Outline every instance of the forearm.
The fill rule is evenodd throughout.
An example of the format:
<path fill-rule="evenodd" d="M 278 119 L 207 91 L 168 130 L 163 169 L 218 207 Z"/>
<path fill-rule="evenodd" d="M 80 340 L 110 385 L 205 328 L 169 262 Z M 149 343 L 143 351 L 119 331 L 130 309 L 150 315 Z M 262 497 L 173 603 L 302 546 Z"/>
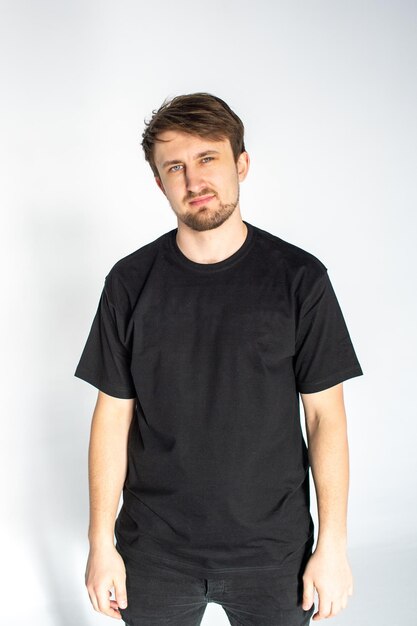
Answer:
<path fill-rule="evenodd" d="M 127 466 L 127 442 L 128 428 L 119 418 L 117 414 L 111 415 L 96 408 L 92 420 L 88 462 L 89 474 L 89 485 L 90 517 L 88 533 L 90 545 L 110 543 L 114 546 L 114 525 L 121 493 L 126 476 Z"/>
<path fill-rule="evenodd" d="M 317 546 L 328 545 L 346 548 L 347 544 L 347 516 L 349 481 L 349 456 L 346 423 L 345 419 L 337 420 L 317 419 L 315 423 L 307 428 L 309 458 L 317 497 L 319 524 L 318 542 Z"/>

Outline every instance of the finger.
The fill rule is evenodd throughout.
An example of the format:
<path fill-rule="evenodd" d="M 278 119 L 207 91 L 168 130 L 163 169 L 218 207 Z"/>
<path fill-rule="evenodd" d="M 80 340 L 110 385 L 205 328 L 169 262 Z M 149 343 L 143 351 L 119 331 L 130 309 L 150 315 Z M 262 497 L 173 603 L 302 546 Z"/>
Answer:
<path fill-rule="evenodd" d="M 330 617 L 332 608 L 332 603 L 330 600 L 321 598 L 319 593 L 319 602 L 317 614 L 313 615 L 313 620 L 325 619 L 326 618 Z"/>
<path fill-rule="evenodd" d="M 327 617 L 333 617 L 337 615 L 341 610 L 341 605 L 340 601 L 336 601 L 332 602 L 331 612 L 329 616 Z"/>
<path fill-rule="evenodd" d="M 110 602 L 110 607 L 114 612 L 112 615 L 112 617 L 122 618 L 119 608 L 116 601 L 112 600 Z"/>
<path fill-rule="evenodd" d="M 98 610 L 105 615 L 110 616 L 114 616 L 114 610 L 110 606 L 110 599 L 107 594 L 108 594 L 108 589 L 98 589 L 97 592 L 97 596 Z"/>
<path fill-rule="evenodd" d="M 110 607 L 109 612 L 105 614 L 108 615 L 110 617 L 112 617 L 118 619 L 122 619 L 122 617 L 117 607 L 115 608 Z"/>
<path fill-rule="evenodd" d="M 99 611 L 97 598 L 95 592 L 91 589 L 88 586 L 87 588 L 88 592 L 91 604 L 92 604 L 94 609 L 97 611 Z"/>
<path fill-rule="evenodd" d="M 113 609 L 118 610 L 119 607 L 117 601 L 116 601 L 112 599 L 110 601 L 110 607 Z"/>
<path fill-rule="evenodd" d="M 113 591 L 109 590 L 110 600 L 110 608 L 115 609 L 117 612 L 119 607 L 119 606 L 115 598 L 111 597 L 112 596 L 112 592 Z"/>
<path fill-rule="evenodd" d="M 126 589 L 125 582 L 120 582 L 116 579 L 114 583 L 115 593 L 115 598 L 119 607 L 123 609 L 127 607 L 127 594 Z"/>
<path fill-rule="evenodd" d="M 303 610 L 309 610 L 313 604 L 314 598 L 314 585 L 311 579 L 305 578 L 307 579 L 303 579 L 303 591 L 302 606 Z"/>

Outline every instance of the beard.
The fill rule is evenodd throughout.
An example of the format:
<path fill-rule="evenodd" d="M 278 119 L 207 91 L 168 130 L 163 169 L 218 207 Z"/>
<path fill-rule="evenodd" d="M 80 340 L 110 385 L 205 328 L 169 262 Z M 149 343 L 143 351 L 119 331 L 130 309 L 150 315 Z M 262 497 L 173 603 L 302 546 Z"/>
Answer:
<path fill-rule="evenodd" d="M 179 220 L 194 230 L 199 231 L 204 231 L 214 229 L 223 224 L 233 213 L 239 202 L 240 190 L 238 186 L 236 201 L 229 203 L 222 203 L 220 202 L 217 208 L 210 208 L 210 206 L 203 205 L 193 210 L 180 215 L 176 213 Z M 201 196 L 214 194 L 209 190 L 205 190 L 199 194 Z"/>

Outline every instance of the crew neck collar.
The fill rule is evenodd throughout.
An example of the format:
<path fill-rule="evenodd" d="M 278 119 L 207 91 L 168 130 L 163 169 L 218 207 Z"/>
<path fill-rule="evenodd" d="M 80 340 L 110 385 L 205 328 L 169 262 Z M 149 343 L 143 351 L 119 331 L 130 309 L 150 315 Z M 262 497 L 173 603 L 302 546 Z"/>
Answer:
<path fill-rule="evenodd" d="M 254 227 L 249 223 L 244 220 L 242 220 L 247 227 L 247 232 L 246 237 L 242 245 L 233 254 L 219 262 L 211 263 L 199 263 L 191 260 L 181 251 L 177 243 L 176 238 L 178 228 L 172 230 L 169 234 L 169 241 L 171 250 L 178 261 L 185 267 L 194 270 L 208 273 L 226 269 L 238 262 L 247 254 L 254 240 Z"/>

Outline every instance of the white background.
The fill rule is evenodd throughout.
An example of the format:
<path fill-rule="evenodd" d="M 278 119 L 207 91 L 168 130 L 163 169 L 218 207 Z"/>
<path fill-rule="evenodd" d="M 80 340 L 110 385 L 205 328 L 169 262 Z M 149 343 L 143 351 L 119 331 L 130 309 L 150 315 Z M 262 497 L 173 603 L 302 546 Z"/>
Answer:
<path fill-rule="evenodd" d="M 88 516 L 87 454 L 90 420 L 98 391 L 73 376 L 97 306 L 105 275 L 117 260 L 177 226 L 175 216 L 155 182 L 139 146 L 144 120 L 170 96 L 204 90 L 224 98 L 244 122 L 251 169 L 241 188 L 242 218 L 315 254 L 326 264 L 365 376 L 344 382 L 351 458 L 348 548 L 356 589 L 347 606 L 331 623 L 356 626 L 410 626 L 415 618 L 415 564 L 417 556 L 415 360 L 416 356 L 416 95 L 417 5 L 410 1 L 218 1 L 177 0 L 148 3 L 137 1 L 9 1 L 0 4 L 1 102 L 1 310 L 2 420 L 1 487 L 3 531 L 1 557 L 2 625 L 83 626 L 110 623 L 110 619 L 93 611 L 84 585 Z M 203 624 L 228 624 L 220 605 L 209 604 Z"/>

